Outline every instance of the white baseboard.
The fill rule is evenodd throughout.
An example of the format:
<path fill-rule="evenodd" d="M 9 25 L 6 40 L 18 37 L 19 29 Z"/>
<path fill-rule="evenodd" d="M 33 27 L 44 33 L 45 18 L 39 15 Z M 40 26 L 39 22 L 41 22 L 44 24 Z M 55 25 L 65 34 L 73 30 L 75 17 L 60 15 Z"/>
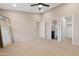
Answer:
<path fill-rule="evenodd" d="M 79 43 L 72 42 L 73 45 L 79 46 Z"/>

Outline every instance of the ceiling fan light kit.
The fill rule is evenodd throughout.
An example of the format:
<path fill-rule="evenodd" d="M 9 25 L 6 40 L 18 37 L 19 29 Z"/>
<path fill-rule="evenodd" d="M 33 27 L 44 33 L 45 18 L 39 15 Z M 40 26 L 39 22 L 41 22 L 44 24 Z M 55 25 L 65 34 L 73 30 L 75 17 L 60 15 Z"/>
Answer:
<path fill-rule="evenodd" d="M 36 3 L 38 4 L 33 4 L 29 6 L 38 6 L 39 8 L 40 11 L 43 6 L 45 7 L 49 7 L 49 5 L 42 3 Z"/>

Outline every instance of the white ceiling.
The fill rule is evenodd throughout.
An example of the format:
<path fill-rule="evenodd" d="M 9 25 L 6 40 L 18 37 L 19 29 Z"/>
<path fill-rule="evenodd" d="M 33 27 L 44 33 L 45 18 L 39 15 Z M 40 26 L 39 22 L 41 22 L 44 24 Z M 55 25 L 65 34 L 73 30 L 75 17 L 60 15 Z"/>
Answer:
<path fill-rule="evenodd" d="M 40 13 L 44 12 L 48 10 L 57 6 L 61 4 L 62 3 L 45 3 L 51 6 L 49 7 L 42 7 L 42 10 L 40 12 L 38 6 L 31 7 L 30 5 L 35 3 L 16 3 L 16 7 L 13 7 L 13 3 L 0 3 L 0 9 L 12 10 L 19 11 L 27 12 Z"/>

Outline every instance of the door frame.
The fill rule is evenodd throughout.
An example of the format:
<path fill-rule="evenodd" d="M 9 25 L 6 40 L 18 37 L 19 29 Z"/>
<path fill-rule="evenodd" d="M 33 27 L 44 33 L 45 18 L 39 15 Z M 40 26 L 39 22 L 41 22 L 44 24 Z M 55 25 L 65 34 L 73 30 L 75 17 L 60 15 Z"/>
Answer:
<path fill-rule="evenodd" d="M 61 43 L 62 39 L 61 36 L 62 38 L 61 34 L 62 30 L 61 32 L 61 27 L 62 25 L 61 24 L 62 18 L 70 16 L 72 17 L 72 42 L 73 44 L 74 36 L 74 15 L 70 15 L 62 17 L 59 19 L 59 24 L 60 24 L 59 28 L 60 28 L 58 36 L 59 36 L 58 41 L 60 41 Z"/>

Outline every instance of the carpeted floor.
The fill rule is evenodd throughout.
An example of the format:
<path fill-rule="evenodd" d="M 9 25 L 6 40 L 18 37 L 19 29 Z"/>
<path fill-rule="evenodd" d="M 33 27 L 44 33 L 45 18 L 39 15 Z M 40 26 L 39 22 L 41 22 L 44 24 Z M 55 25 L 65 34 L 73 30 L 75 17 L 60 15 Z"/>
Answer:
<path fill-rule="evenodd" d="M 41 39 L 37 40 L 29 40 L 21 42 L 16 43 L 9 46 L 5 48 L 0 48 L 0 55 L 8 56 L 6 55 L 11 56 L 79 56 L 79 46 L 76 46 L 71 44 L 71 40 L 66 39 L 68 40 L 65 39 L 65 40 L 61 42 L 57 42 L 56 40 L 44 40 Z"/>

